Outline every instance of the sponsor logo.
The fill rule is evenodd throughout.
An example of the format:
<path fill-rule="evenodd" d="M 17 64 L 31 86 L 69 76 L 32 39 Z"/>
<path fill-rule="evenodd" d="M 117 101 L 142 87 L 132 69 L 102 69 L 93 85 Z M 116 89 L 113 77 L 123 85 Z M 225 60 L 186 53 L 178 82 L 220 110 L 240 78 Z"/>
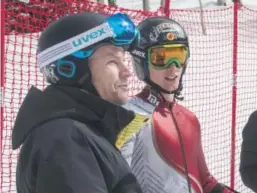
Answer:
<path fill-rule="evenodd" d="M 150 93 L 148 97 L 147 96 L 147 100 L 150 101 L 148 102 L 155 106 L 158 106 L 160 102 L 159 101 L 157 97 L 158 96 L 156 96 L 152 93 Z"/>
<path fill-rule="evenodd" d="M 145 58 L 145 52 L 144 52 L 137 50 L 133 50 L 131 53 L 136 56 L 140 57 L 141 58 Z"/>
<path fill-rule="evenodd" d="M 81 37 L 80 37 L 77 39 L 72 41 L 73 48 L 74 46 L 75 48 L 82 45 L 82 44 L 86 44 L 92 40 L 93 40 L 100 37 L 106 33 L 105 29 L 106 31 L 106 28 L 105 27 L 101 27 L 103 28 L 96 30 L 98 31 L 94 31 L 90 33 L 87 33 Z"/>
<path fill-rule="evenodd" d="M 154 27 L 153 26 L 151 33 L 149 35 L 149 39 L 152 41 L 156 41 L 154 42 L 158 41 L 158 39 L 159 35 L 165 33 L 169 32 L 174 34 L 175 37 L 173 38 L 181 38 L 185 37 L 185 35 L 181 28 L 177 24 L 173 23 L 162 23 L 158 25 Z"/>
<path fill-rule="evenodd" d="M 167 33 L 166 37 L 168 41 L 169 40 L 171 41 L 174 40 L 176 37 L 174 33 Z"/>

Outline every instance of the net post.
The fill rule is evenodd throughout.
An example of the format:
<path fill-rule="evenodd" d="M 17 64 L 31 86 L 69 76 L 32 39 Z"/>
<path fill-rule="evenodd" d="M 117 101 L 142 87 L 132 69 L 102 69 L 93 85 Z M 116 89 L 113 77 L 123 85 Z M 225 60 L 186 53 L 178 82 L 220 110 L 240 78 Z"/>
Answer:
<path fill-rule="evenodd" d="M 234 0 L 233 13 L 233 55 L 232 53 L 233 59 L 233 64 L 232 62 L 233 68 L 233 72 L 232 76 L 233 80 L 232 85 L 232 114 L 231 133 L 231 156 L 230 175 L 230 186 L 233 190 L 234 189 L 235 183 L 235 163 L 236 143 L 236 116 L 237 96 L 237 61 L 238 55 L 237 57 L 238 51 L 238 12 L 240 5 L 240 1 L 238 0 Z"/>
<path fill-rule="evenodd" d="M 170 0 L 164 0 L 164 10 L 165 16 L 169 18 L 170 16 Z"/>
<path fill-rule="evenodd" d="M 4 89 L 4 70 L 5 62 L 4 64 L 5 58 L 4 54 L 5 52 L 5 13 L 5 0 L 1 0 L 1 35 L 0 33 L 1 39 L 1 55 L 0 80 L 0 151 L 1 149 L 0 158 L 0 177 L 1 175 L 0 182 L 2 188 L 3 180 L 3 172 L 2 157 L 3 149 L 2 145 L 3 133 L 3 125 L 4 127 L 3 120 L 3 108 L 4 100 L 3 95 Z"/>
<path fill-rule="evenodd" d="M 108 0 L 99 0 L 99 3 L 106 5 L 108 5 Z"/>
<path fill-rule="evenodd" d="M 142 1 L 143 5 L 143 10 L 148 11 L 150 9 L 149 0 L 144 0 Z"/>

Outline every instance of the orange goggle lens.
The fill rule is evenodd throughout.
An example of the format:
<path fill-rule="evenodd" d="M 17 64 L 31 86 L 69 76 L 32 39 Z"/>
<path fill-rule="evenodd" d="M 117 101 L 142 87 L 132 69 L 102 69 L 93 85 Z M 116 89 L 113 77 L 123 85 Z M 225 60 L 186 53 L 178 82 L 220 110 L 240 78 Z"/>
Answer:
<path fill-rule="evenodd" d="M 153 47 L 148 50 L 148 54 L 149 64 L 153 67 L 159 69 L 166 69 L 170 67 L 174 64 L 179 68 L 184 66 L 185 64 L 186 66 L 186 61 L 189 55 L 189 53 L 188 48 L 184 45 L 161 45 L 163 46 L 159 46 Z"/>

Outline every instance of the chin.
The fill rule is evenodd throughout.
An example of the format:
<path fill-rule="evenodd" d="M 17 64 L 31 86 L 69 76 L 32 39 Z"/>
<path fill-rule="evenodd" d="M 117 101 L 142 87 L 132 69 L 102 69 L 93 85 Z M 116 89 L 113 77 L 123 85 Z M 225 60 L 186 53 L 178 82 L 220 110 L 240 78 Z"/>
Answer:
<path fill-rule="evenodd" d="M 169 91 L 173 91 L 179 88 L 177 87 L 179 86 L 171 86 L 167 87 L 164 87 L 164 89 Z"/>
<path fill-rule="evenodd" d="M 129 98 L 127 94 L 124 96 L 120 97 L 120 100 L 122 104 L 126 104 L 128 102 Z"/>
<path fill-rule="evenodd" d="M 121 94 L 121 93 L 117 95 L 116 100 L 116 104 L 121 105 L 123 105 L 127 103 L 129 98 L 127 94 L 127 93 L 122 94 L 124 93 Z"/>
<path fill-rule="evenodd" d="M 128 99 L 120 98 L 116 100 L 115 103 L 115 104 L 119 105 L 123 105 L 127 103 L 128 101 Z"/>

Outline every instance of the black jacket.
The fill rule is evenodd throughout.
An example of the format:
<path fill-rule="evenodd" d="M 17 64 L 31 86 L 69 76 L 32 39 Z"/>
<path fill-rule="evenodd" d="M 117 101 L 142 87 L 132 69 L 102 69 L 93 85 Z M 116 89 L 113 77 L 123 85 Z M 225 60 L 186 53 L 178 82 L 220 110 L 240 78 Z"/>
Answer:
<path fill-rule="evenodd" d="M 17 149 L 22 145 L 18 161 L 16 178 L 17 190 L 18 193 L 106 193 L 141 193 L 139 186 L 128 165 L 114 145 L 118 133 L 134 119 L 134 113 L 123 108 L 110 103 L 95 96 L 75 88 L 60 86 L 56 87 L 50 85 L 46 90 L 42 91 L 32 87 L 25 99 L 18 113 L 13 132 L 12 139 L 13 149 Z"/>
<path fill-rule="evenodd" d="M 241 152 L 241 158 L 240 169 L 241 177 L 245 185 L 250 188 L 255 192 L 257 192 L 257 111 L 256 111 L 251 114 L 251 115 L 247 123 L 244 128 L 243 133 L 243 140 Z"/>

